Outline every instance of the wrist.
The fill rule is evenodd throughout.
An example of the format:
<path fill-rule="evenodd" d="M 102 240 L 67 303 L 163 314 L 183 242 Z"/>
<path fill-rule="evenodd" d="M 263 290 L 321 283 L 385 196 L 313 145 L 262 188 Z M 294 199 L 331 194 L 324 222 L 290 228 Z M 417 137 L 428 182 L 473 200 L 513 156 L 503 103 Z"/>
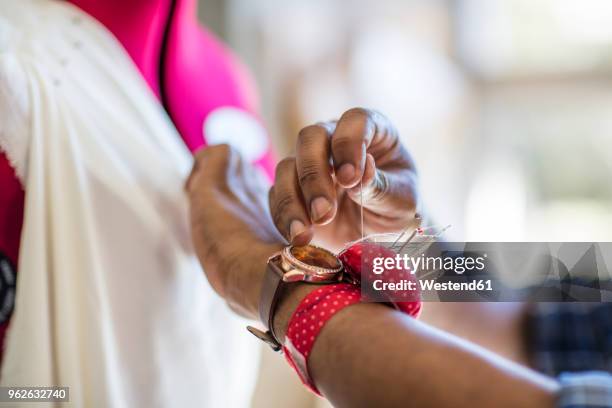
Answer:
<path fill-rule="evenodd" d="M 297 307 L 292 313 L 286 328 L 286 332 L 283 336 L 283 344 L 282 349 L 288 363 L 296 372 L 304 384 L 316 394 L 321 395 L 314 381 L 308 366 L 309 359 L 320 333 L 326 326 L 329 321 L 334 319 L 335 315 L 350 306 L 360 302 L 360 291 L 358 287 L 348 283 L 341 282 L 327 285 L 319 285 L 315 288 L 298 288 L 298 292 L 288 298 L 290 303 L 297 300 L 304 291 L 310 290 L 306 297 L 302 299 Z"/>
<path fill-rule="evenodd" d="M 309 294 L 321 286 L 321 285 L 310 284 L 302 282 L 298 282 L 288 285 L 288 286 L 280 299 L 273 319 L 274 331 L 279 336 L 278 340 L 283 344 L 284 344 L 287 327 L 292 316 L 304 298 Z"/>
<path fill-rule="evenodd" d="M 267 262 L 269 257 L 281 250 L 283 246 L 282 244 L 266 244 L 261 246 L 246 256 L 237 256 L 234 258 L 239 265 L 230 265 L 230 272 L 225 287 L 225 297 L 230 308 L 241 315 L 254 320 L 259 320 L 259 308 L 263 279 L 266 272 Z"/>

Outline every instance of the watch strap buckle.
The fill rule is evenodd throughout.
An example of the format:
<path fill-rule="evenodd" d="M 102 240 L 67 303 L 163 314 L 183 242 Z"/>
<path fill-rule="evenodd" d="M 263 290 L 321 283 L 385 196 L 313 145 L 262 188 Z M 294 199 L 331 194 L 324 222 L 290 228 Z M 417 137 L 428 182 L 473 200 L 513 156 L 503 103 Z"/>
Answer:
<path fill-rule="evenodd" d="M 273 335 L 270 330 L 264 331 L 258 329 L 252 326 L 247 326 L 247 330 L 256 337 L 264 342 L 270 346 L 273 351 L 277 351 L 281 350 L 282 346 L 276 339 Z"/>

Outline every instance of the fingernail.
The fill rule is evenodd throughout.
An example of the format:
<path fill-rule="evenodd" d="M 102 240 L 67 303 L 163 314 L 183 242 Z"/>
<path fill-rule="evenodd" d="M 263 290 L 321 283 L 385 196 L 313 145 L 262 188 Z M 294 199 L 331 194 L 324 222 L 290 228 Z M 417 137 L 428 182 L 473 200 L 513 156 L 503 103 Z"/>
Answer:
<path fill-rule="evenodd" d="M 306 232 L 306 228 L 304 224 L 300 221 L 298 220 L 293 220 L 290 224 L 290 240 L 293 241 L 296 237 L 305 232 Z"/>
<path fill-rule="evenodd" d="M 328 214 L 332 207 L 331 203 L 324 197 L 317 197 L 312 201 L 311 206 L 311 215 L 314 222 L 318 221 L 324 218 Z"/>
<path fill-rule="evenodd" d="M 336 174 L 338 180 L 343 184 L 349 184 L 355 179 L 356 173 L 355 166 L 349 163 L 346 163 L 339 168 Z"/>

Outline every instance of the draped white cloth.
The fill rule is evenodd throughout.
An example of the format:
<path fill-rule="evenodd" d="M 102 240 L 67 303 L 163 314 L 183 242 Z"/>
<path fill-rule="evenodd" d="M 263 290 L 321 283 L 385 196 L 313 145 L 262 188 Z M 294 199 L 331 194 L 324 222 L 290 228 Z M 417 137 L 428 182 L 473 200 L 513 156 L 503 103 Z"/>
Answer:
<path fill-rule="evenodd" d="M 191 155 L 120 44 L 101 24 L 66 2 L 46 0 L 0 0 L 0 148 L 7 153 L 26 189 L 26 198 L 14 313 L 8 331 L 0 381 L 3 386 L 36 386 L 57 385 L 70 387 L 70 405 L 76 407 L 248 407 L 256 375 L 259 345 L 245 333 L 244 322 L 235 317 L 210 288 L 190 246 L 187 206 L 183 185 L 192 164 Z"/>

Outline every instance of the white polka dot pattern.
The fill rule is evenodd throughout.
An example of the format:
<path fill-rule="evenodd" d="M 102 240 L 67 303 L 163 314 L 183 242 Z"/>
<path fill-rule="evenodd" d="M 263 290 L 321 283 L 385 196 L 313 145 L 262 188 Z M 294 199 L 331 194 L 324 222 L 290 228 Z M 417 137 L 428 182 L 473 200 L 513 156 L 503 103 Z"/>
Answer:
<path fill-rule="evenodd" d="M 374 279 L 378 276 L 372 273 L 372 260 L 377 257 L 395 257 L 394 252 L 378 244 L 363 241 L 355 244 L 341 253 L 339 257 L 344 266 L 345 272 L 359 284 L 355 285 L 344 283 L 324 286 L 310 293 L 300 304 L 290 320 L 286 335 L 284 351 L 288 363 L 295 369 L 303 383 L 312 391 L 320 395 L 308 372 L 308 359 L 318 335 L 326 323 L 337 313 L 344 308 L 359 302 L 362 297 L 369 300 L 374 299 L 367 292 L 362 294 L 359 283 L 363 279 Z M 390 302 L 399 310 L 415 318 L 419 315 L 422 304 L 419 291 L 402 293 L 402 302 Z M 399 269 L 385 270 L 390 282 L 404 280 L 416 280 L 410 270 Z M 362 275 L 364 268 L 366 272 Z"/>
<path fill-rule="evenodd" d="M 359 302 L 361 297 L 359 288 L 353 285 L 345 283 L 326 285 L 310 293 L 300 304 L 290 320 L 287 330 L 284 351 L 287 361 L 296 371 L 305 385 L 312 391 L 320 395 L 308 373 L 307 361 L 319 333 L 326 323 L 339 311 L 348 306 Z M 336 305 L 331 304 L 335 298 Z"/>

